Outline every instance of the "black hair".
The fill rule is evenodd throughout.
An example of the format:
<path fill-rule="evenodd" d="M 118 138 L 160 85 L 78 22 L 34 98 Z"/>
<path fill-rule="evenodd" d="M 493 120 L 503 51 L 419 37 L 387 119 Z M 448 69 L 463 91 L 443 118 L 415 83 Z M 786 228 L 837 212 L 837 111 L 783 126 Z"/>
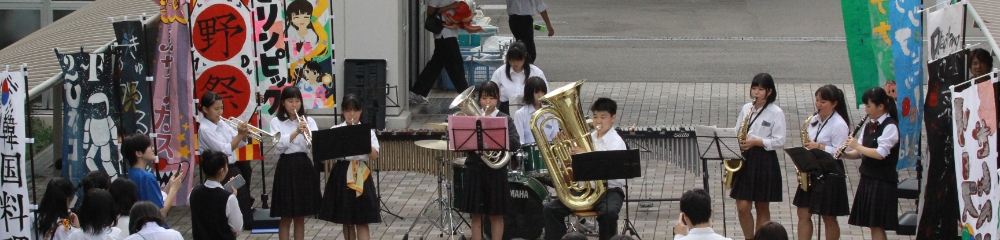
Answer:
<path fill-rule="evenodd" d="M 304 14 L 312 16 L 313 8 L 312 4 L 305 0 L 295 0 L 288 4 L 285 10 L 286 29 L 293 29 L 288 27 L 294 27 L 294 29 L 297 29 L 292 23 L 292 19 L 293 15 L 300 14 Z M 306 25 L 308 29 L 313 29 L 313 27 L 310 20 L 310 24 Z"/>
<path fill-rule="evenodd" d="M 525 105 L 534 105 L 536 100 L 534 97 L 534 93 L 539 92 L 543 92 L 547 93 L 548 92 L 545 80 L 539 77 L 535 76 L 529 78 L 525 81 L 524 92 L 522 96 L 523 97 L 523 101 Z"/>
<path fill-rule="evenodd" d="M 987 71 L 991 71 L 993 67 L 993 58 L 990 53 L 986 50 L 981 48 L 978 48 L 971 50 L 970 55 L 969 64 L 970 68 L 972 59 L 978 59 L 981 64 L 985 64 L 987 67 Z M 974 77 L 979 77 L 977 76 L 971 76 Z"/>
<path fill-rule="evenodd" d="M 764 107 L 765 108 L 776 100 L 777 94 L 776 87 L 773 79 L 771 75 L 767 73 L 758 73 L 753 79 L 751 84 L 751 88 L 757 86 L 764 88 L 766 90 L 771 90 L 771 94 L 767 97 Z"/>
<path fill-rule="evenodd" d="M 92 189 L 96 189 L 109 190 L 111 182 L 110 177 L 107 173 L 95 170 L 87 173 L 81 181 L 79 188 L 83 188 L 82 189 L 84 193 Z"/>
<path fill-rule="evenodd" d="M 526 80 L 530 75 L 530 61 L 532 58 L 528 56 L 529 54 L 526 45 L 519 41 L 518 41 L 511 44 L 508 49 L 506 54 L 505 67 L 505 73 L 508 79 L 510 79 L 510 72 L 512 67 L 510 61 L 526 61 L 523 65 L 523 70 L 525 74 Z"/>
<path fill-rule="evenodd" d="M 226 168 L 228 164 L 228 156 L 224 153 L 219 151 L 207 150 L 203 150 L 201 156 L 201 169 L 203 174 L 208 177 L 215 177 L 221 169 Z"/>
<path fill-rule="evenodd" d="M 759 228 L 757 230 L 754 235 L 754 239 L 773 240 L 788 240 L 789 238 L 788 234 L 785 228 L 780 223 L 771 221 L 771 222 L 766 223 Z"/>
<path fill-rule="evenodd" d="M 288 99 L 295 98 L 299 99 L 301 101 L 303 100 L 302 95 L 300 89 L 294 86 L 285 86 L 281 92 L 280 97 L 278 103 L 278 107 L 277 111 L 275 115 L 280 121 L 286 121 L 291 117 L 288 113 L 284 106 L 284 101 Z M 305 117 L 306 116 L 304 108 L 305 103 L 303 102 L 300 106 L 298 110 L 296 110 L 297 115 Z M 305 1 L 303 0 L 297 0 L 300 1 Z"/>
<path fill-rule="evenodd" d="M 885 111 L 894 119 L 898 120 L 898 114 L 896 110 L 896 103 L 894 99 L 888 96 L 884 89 L 880 87 L 874 87 L 864 92 L 861 100 L 865 103 L 872 103 L 878 105 L 884 105 Z M 869 116 L 869 118 L 874 120 L 879 118 L 881 116 Z"/>
<path fill-rule="evenodd" d="M 485 82 L 481 84 L 477 92 L 478 99 L 480 99 L 485 96 L 489 96 L 494 97 L 499 99 L 500 95 L 499 91 L 499 87 L 497 83 L 492 81 L 485 81 Z M 484 107 L 486 106 L 482 106 L 480 107 Z"/>
<path fill-rule="evenodd" d="M 138 162 L 138 158 L 135 156 L 138 151 L 140 154 L 146 151 L 152 145 L 152 141 L 147 134 L 139 133 L 137 132 L 127 136 L 122 140 L 121 147 L 120 151 L 123 158 L 125 158 L 127 164 L 126 168 L 130 168 Z"/>
<path fill-rule="evenodd" d="M 317 72 L 318 78 L 318 79 L 306 79 L 304 80 L 307 82 L 311 81 L 322 82 L 319 78 L 323 76 L 318 73 L 322 73 L 322 67 L 318 62 L 312 60 L 308 61 L 307 61 L 299 68 L 297 73 L 300 78 L 304 78 L 304 71 L 309 70 L 311 70 Z"/>
<path fill-rule="evenodd" d="M 111 227 L 115 224 L 117 217 L 117 210 L 114 199 L 110 193 L 102 189 L 91 189 L 85 193 L 81 206 L 77 209 L 78 213 L 80 227 L 86 234 L 95 235 L 102 233 L 106 228 Z"/>
<path fill-rule="evenodd" d="M 36 232 L 38 236 L 44 236 L 55 227 L 56 222 L 61 218 L 65 219 L 69 217 L 69 209 L 68 204 L 71 198 L 75 196 L 76 188 L 69 179 L 58 177 L 53 177 L 46 186 L 46 190 L 36 212 L 37 216 L 33 224 Z"/>
<path fill-rule="evenodd" d="M 828 84 L 817 89 L 814 95 L 819 97 L 820 99 L 828 101 L 837 102 L 837 106 L 835 106 L 835 111 L 841 116 L 848 126 L 850 126 L 849 114 L 843 91 L 832 84 Z"/>
<path fill-rule="evenodd" d="M 220 95 L 214 92 L 210 91 L 204 93 L 200 99 L 198 105 L 200 105 L 199 110 L 204 113 L 206 108 L 210 108 L 212 106 L 218 101 L 222 101 L 223 99 Z"/>
<path fill-rule="evenodd" d="M 341 106 L 342 111 L 362 111 L 364 107 L 363 102 L 356 96 L 358 95 L 350 94 L 346 94 L 341 101 Z"/>
<path fill-rule="evenodd" d="M 617 109 L 617 104 L 613 99 L 601 97 L 594 101 L 590 109 L 592 112 L 603 111 L 610 113 L 612 115 L 616 115 Z"/>
<path fill-rule="evenodd" d="M 578 232 L 571 232 L 566 234 L 560 239 L 565 240 L 584 240 L 588 239 L 586 236 Z"/>
<path fill-rule="evenodd" d="M 129 220 L 128 228 L 129 234 L 134 234 L 141 230 L 145 223 L 151 222 L 155 222 L 156 224 L 161 226 L 166 225 L 166 222 L 158 207 L 153 203 L 149 201 L 141 201 L 136 203 L 128 210 L 130 219 Z"/>
<path fill-rule="evenodd" d="M 696 225 L 709 222 L 712 213 L 711 198 L 707 191 L 699 188 L 686 191 L 682 196 L 680 200 L 680 211 L 691 220 L 691 225 Z"/>
<path fill-rule="evenodd" d="M 112 196 L 119 211 L 118 214 L 127 216 L 129 214 L 129 210 L 136 201 L 138 201 L 138 192 L 136 184 L 128 178 L 119 177 L 111 183 L 109 192 Z"/>

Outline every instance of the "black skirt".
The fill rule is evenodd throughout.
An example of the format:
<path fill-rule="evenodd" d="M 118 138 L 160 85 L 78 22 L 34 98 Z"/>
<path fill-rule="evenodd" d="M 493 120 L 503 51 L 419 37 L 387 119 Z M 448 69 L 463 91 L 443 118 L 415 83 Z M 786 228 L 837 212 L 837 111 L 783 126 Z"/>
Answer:
<path fill-rule="evenodd" d="M 320 207 L 320 199 L 319 174 L 315 169 L 312 162 L 306 153 L 293 153 L 291 154 L 282 154 L 279 159 L 275 169 L 272 191 L 273 201 L 270 213 L 270 217 L 300 217 L 304 216 L 315 215 Z"/>
<path fill-rule="evenodd" d="M 478 158 L 470 157 L 466 163 L 466 168 L 463 178 L 463 187 L 464 199 L 460 202 L 456 204 L 461 212 L 477 214 L 498 215 L 502 215 L 506 213 L 510 203 L 511 203 L 509 185 L 507 178 L 507 168 L 493 169 L 482 163 L 468 162 L 471 161 L 483 161 Z"/>
<path fill-rule="evenodd" d="M 848 223 L 852 225 L 866 227 L 881 227 L 887 230 L 895 230 L 898 224 L 898 200 L 895 195 L 895 192 L 897 187 L 895 183 L 883 182 L 862 175 L 858 187 L 851 210 Z"/>
<path fill-rule="evenodd" d="M 796 185 L 796 193 L 793 202 L 794 206 L 802 208 L 809 208 L 809 213 L 827 216 L 844 216 L 849 215 L 850 211 L 847 194 L 847 190 L 845 178 L 841 175 L 828 175 L 819 176 L 811 175 L 811 185 L 808 191 L 804 191 Z"/>
<path fill-rule="evenodd" d="M 733 182 L 730 197 L 739 200 L 746 200 L 758 202 L 782 202 L 782 179 L 776 152 L 766 150 L 762 147 L 755 147 L 746 151 L 743 155 L 745 159 L 742 168 L 733 175 Z"/>
<path fill-rule="evenodd" d="M 376 188 L 373 179 L 371 175 L 364 180 L 363 192 L 361 196 L 357 196 L 356 191 L 347 187 L 347 182 L 346 177 L 350 168 L 350 161 L 336 161 L 326 184 L 319 219 L 341 224 L 362 224 L 377 223 L 381 222 L 380 209 Z"/>

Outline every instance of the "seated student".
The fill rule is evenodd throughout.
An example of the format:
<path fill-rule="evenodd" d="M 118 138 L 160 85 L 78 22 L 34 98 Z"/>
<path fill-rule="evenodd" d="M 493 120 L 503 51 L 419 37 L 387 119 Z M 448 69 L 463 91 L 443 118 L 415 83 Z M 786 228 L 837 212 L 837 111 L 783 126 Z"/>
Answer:
<path fill-rule="evenodd" d="M 134 204 L 137 200 L 137 188 L 133 182 L 126 178 L 118 178 L 111 183 L 110 191 L 109 191 L 113 198 L 118 209 L 118 219 L 115 226 L 124 232 L 128 232 L 129 220 L 129 212 Z"/>
<path fill-rule="evenodd" d="M 625 142 L 613 128 L 617 110 L 617 103 L 613 100 L 603 97 L 596 100 L 590 108 L 593 113 L 593 121 L 598 130 L 589 135 L 592 140 L 595 151 L 627 150 Z M 624 195 L 622 188 L 624 184 L 624 179 L 607 180 L 607 189 L 604 196 L 592 206 L 597 213 L 600 239 L 606 240 L 616 235 L 618 215 L 623 203 Z M 560 201 L 552 201 L 544 205 L 543 212 L 545 223 L 545 240 L 558 240 L 566 231 L 566 226 L 563 219 L 573 212 Z M 573 152 L 579 151 L 574 149 Z"/>
<path fill-rule="evenodd" d="M 151 162 L 157 161 L 158 157 L 155 155 L 151 140 L 146 134 L 136 133 L 126 137 L 121 144 L 121 150 L 122 156 L 131 168 L 128 172 L 128 178 L 133 181 L 137 188 L 139 201 L 149 201 L 157 205 L 161 210 L 161 214 L 166 215 L 174 203 L 176 194 L 180 188 L 184 178 L 185 172 L 183 168 L 176 174 L 170 178 L 166 196 L 163 195 L 156 177 L 151 173 L 145 170 Z"/>
<path fill-rule="evenodd" d="M 768 240 L 788 240 L 788 234 L 785 228 L 779 223 L 771 221 L 763 225 L 754 233 L 755 239 Z"/>
<path fill-rule="evenodd" d="M 225 153 L 205 149 L 202 153 L 201 169 L 203 174 L 207 179 L 204 184 L 194 187 L 190 195 L 192 232 L 194 239 L 235 239 L 243 225 L 243 217 L 236 196 L 238 192 L 236 188 L 224 189 L 221 183 L 228 174 L 228 158 Z"/>
<path fill-rule="evenodd" d="M 78 240 L 83 239 L 108 239 L 115 240 L 124 239 L 127 235 L 120 229 L 113 227 L 117 218 L 117 210 L 115 206 L 114 200 L 110 193 L 101 189 L 92 189 L 86 193 L 78 212 L 80 228 L 70 233 L 68 239 Z"/>
<path fill-rule="evenodd" d="M 675 235 L 674 239 L 680 240 L 691 239 L 703 239 L 732 240 L 716 233 L 711 227 L 711 220 L 713 212 L 711 206 L 712 202 L 709 193 L 703 189 L 693 189 L 685 192 L 680 199 L 680 205 L 681 213 L 673 231 Z"/>
<path fill-rule="evenodd" d="M 158 207 L 149 201 L 142 201 L 134 204 L 129 211 L 130 221 L 127 223 L 130 235 L 124 240 L 183 240 L 183 236 L 178 231 L 161 227 L 167 223 L 160 212 Z"/>
<path fill-rule="evenodd" d="M 69 211 L 69 207 L 74 198 L 76 190 L 71 181 L 67 179 L 59 177 L 54 177 L 46 186 L 46 190 L 36 212 L 36 216 L 33 225 L 35 230 L 33 239 L 39 239 L 58 240 L 67 239 L 71 231 L 79 228 L 79 223 L 76 214 Z"/>

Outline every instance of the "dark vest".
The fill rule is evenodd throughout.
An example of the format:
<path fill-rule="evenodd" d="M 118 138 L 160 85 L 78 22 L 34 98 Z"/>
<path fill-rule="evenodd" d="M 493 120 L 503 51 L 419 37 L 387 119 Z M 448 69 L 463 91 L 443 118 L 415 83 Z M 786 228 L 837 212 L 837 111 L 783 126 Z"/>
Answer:
<path fill-rule="evenodd" d="M 881 160 L 876 159 L 865 156 L 862 156 L 862 163 L 860 167 L 860 171 L 863 176 L 885 182 L 892 183 L 898 183 L 898 174 L 896 169 L 899 153 L 899 144 L 898 142 L 890 149 L 890 154 Z M 862 139 L 862 146 L 870 148 L 877 148 L 878 144 L 877 139 L 883 134 L 885 127 L 891 124 L 896 125 L 898 130 L 897 120 L 891 118 L 886 118 L 877 128 L 874 133 L 869 134 L 865 131 L 864 139 Z"/>
<path fill-rule="evenodd" d="M 226 207 L 228 199 L 231 193 L 219 188 L 209 188 L 202 185 L 195 186 L 190 194 L 190 208 L 191 214 L 193 235 L 194 239 L 210 239 L 235 240 L 235 236 L 228 223 L 228 218 L 226 215 Z"/>

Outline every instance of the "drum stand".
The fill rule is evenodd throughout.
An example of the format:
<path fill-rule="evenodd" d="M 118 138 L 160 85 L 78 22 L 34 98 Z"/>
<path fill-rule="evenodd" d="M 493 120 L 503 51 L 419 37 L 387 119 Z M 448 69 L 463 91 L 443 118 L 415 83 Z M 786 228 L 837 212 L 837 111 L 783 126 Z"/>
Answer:
<path fill-rule="evenodd" d="M 437 176 L 437 197 L 428 202 L 423 208 L 409 228 L 403 239 L 408 240 L 409 234 L 420 220 L 424 218 L 432 224 L 432 226 L 441 230 L 440 238 L 446 233 L 450 235 L 449 239 L 454 239 L 454 235 L 458 234 L 462 234 L 462 239 L 464 239 L 464 232 L 458 228 L 463 223 L 471 228 L 471 224 L 459 213 L 457 218 L 462 222 L 456 223 L 455 215 L 453 211 L 458 211 L 452 207 L 453 194 L 451 190 L 452 183 L 445 183 L 444 170 L 443 165 L 450 165 L 451 163 L 438 153 Z M 436 217 L 429 216 L 427 211 L 432 208 L 438 208 L 441 214 Z M 422 232 L 419 239 L 424 239 L 425 236 L 429 234 L 432 228 L 428 228 Z M 448 191 L 446 199 L 444 195 L 445 190 Z"/>

